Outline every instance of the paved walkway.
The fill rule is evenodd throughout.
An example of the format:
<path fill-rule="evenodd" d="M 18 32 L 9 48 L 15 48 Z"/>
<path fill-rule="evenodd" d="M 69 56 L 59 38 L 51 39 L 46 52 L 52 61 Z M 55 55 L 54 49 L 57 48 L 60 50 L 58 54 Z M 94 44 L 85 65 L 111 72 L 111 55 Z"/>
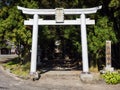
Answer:
<path fill-rule="evenodd" d="M 81 82 L 79 78 L 73 78 L 70 74 L 69 76 L 70 72 L 69 71 L 68 77 L 67 75 L 66 77 L 67 73 L 63 72 L 54 72 L 50 71 L 50 73 L 48 72 L 42 75 L 44 76 L 40 78 L 40 80 L 32 82 L 34 81 L 30 80 L 23 80 L 16 77 L 12 74 L 9 73 L 4 70 L 3 69 L 0 64 L 0 90 L 120 90 L 120 84 L 116 85 L 108 85 L 103 82 L 98 82 L 91 84 L 86 84 Z M 63 74 L 66 76 L 61 78 L 61 75 L 63 75 Z M 48 77 L 49 74 L 52 77 Z M 78 73 L 75 75 L 79 74 L 79 72 L 75 72 Z M 56 73 L 55 75 L 54 77 L 54 73 Z M 74 77 L 74 74 L 73 75 Z"/>
<path fill-rule="evenodd" d="M 17 57 L 19 56 L 15 54 L 11 54 L 9 55 L 10 54 L 3 55 L 0 54 L 0 63 L 10 60 L 13 58 Z"/>

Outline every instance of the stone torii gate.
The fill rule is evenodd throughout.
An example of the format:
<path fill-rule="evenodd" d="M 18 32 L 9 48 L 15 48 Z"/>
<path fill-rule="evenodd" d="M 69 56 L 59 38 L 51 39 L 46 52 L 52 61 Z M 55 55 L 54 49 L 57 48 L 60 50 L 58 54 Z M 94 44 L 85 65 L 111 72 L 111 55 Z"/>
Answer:
<path fill-rule="evenodd" d="M 18 6 L 17 7 L 20 11 L 21 9 L 24 14 L 26 14 L 33 15 L 33 19 L 25 20 L 24 23 L 26 25 L 33 25 L 32 42 L 32 48 L 31 59 L 31 63 L 30 74 L 34 75 L 36 73 L 37 57 L 37 49 L 38 33 L 38 25 L 81 25 L 81 35 L 82 51 L 82 55 L 83 67 L 83 71 L 84 73 L 88 73 L 89 72 L 88 57 L 87 39 L 86 30 L 86 25 L 90 25 L 95 24 L 95 21 L 85 17 L 86 14 L 90 14 L 98 12 L 96 11 L 102 8 L 102 6 L 95 7 L 91 8 L 81 9 L 65 9 L 61 8 L 51 9 L 33 9 L 25 8 Z M 55 20 L 47 20 L 39 19 L 39 15 L 55 15 Z M 64 20 L 64 15 L 80 15 L 80 18 L 78 18 L 75 20 Z"/>

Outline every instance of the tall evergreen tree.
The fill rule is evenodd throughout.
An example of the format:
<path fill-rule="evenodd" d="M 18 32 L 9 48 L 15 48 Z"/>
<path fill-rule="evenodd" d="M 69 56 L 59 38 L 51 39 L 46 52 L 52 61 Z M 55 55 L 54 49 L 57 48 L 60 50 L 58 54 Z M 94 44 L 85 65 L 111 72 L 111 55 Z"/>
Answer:
<path fill-rule="evenodd" d="M 92 65 L 94 65 L 93 62 L 97 62 L 104 58 L 105 60 L 105 54 L 104 50 L 105 46 L 105 40 L 111 40 L 114 45 L 114 57 L 116 57 L 119 59 L 120 59 L 119 55 L 120 51 L 120 1 L 118 0 L 72 0 L 74 1 L 66 0 L 17 0 L 19 1 L 11 0 L 0 0 L 0 47 L 4 46 L 6 46 L 2 44 L 3 39 L 4 40 L 11 40 L 9 41 L 14 42 L 15 45 L 19 45 L 22 44 L 25 48 L 24 53 L 25 53 L 31 49 L 31 44 L 32 38 L 31 40 L 32 32 L 32 26 L 24 26 L 23 23 L 24 20 L 27 19 L 31 18 L 32 16 L 22 14 L 17 8 L 17 5 L 28 8 L 41 8 L 39 9 L 48 8 L 46 9 L 52 8 L 52 9 L 60 7 L 65 8 L 83 8 L 94 7 L 102 4 L 103 8 L 94 15 L 88 15 L 89 17 L 94 19 L 96 20 L 96 24 L 95 27 L 91 26 L 87 27 L 88 38 L 89 56 L 90 57 L 91 57 L 90 61 L 92 61 Z M 66 42 L 70 42 L 72 48 L 74 49 L 70 49 L 77 52 L 77 53 L 81 53 L 81 49 L 80 34 L 79 26 L 68 26 L 70 27 L 59 26 L 59 31 L 55 29 L 58 29 L 58 26 L 40 26 L 39 29 L 39 39 L 41 47 L 41 48 L 45 48 L 47 47 L 51 48 L 51 43 L 52 41 L 62 37 L 65 41 Z M 49 19 L 53 19 L 56 17 L 52 16 L 40 16 L 40 18 Z M 65 19 L 74 19 L 81 16 L 65 16 Z M 61 36 L 57 35 L 57 33 L 59 33 L 63 36 Z M 43 44 L 42 42 L 44 42 L 44 46 Z M 115 58 L 114 58 L 115 60 L 117 59 Z"/>

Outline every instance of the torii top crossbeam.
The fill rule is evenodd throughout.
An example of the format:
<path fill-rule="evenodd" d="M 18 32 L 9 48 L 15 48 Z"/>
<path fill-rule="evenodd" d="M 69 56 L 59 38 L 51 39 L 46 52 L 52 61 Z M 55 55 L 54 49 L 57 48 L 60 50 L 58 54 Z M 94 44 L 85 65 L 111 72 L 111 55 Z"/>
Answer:
<path fill-rule="evenodd" d="M 55 15 L 55 9 L 31 9 L 18 6 L 17 7 L 20 11 L 21 9 L 23 13 L 27 14 L 31 14 L 31 15 L 35 14 L 44 15 Z M 83 13 L 86 14 L 90 14 L 98 12 L 96 11 L 102 8 L 102 6 L 98 6 L 97 7 L 82 9 L 64 9 L 64 14 L 69 15 L 76 15 L 74 14 L 78 15 L 77 14 L 79 15 Z"/>

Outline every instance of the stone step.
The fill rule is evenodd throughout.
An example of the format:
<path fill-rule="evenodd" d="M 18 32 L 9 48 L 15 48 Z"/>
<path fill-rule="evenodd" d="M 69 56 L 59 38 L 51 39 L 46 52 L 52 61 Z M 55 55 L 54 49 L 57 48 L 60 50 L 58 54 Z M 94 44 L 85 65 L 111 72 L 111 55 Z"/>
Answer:
<path fill-rule="evenodd" d="M 56 79 L 75 79 L 73 80 L 77 79 L 76 80 L 80 79 L 80 71 L 49 71 L 41 74 L 41 79 L 49 78 Z"/>

